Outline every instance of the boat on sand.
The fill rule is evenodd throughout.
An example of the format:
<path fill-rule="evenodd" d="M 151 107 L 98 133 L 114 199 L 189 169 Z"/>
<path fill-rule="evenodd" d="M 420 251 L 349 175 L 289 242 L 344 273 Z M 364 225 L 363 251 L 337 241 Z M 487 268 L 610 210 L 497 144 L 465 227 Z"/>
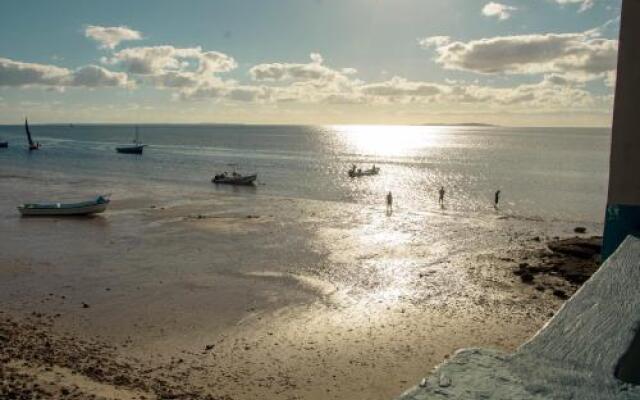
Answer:
<path fill-rule="evenodd" d="M 19 211 L 22 216 L 72 216 L 96 214 L 104 212 L 110 202 L 109 196 L 101 195 L 94 199 L 89 201 L 73 203 L 26 203 L 21 206 L 17 206 Z"/>

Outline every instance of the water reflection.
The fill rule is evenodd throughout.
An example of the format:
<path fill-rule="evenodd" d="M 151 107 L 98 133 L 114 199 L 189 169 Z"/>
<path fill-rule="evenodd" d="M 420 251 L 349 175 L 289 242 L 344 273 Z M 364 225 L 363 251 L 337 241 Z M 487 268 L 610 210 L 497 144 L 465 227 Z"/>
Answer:
<path fill-rule="evenodd" d="M 347 126 L 331 126 L 350 153 L 384 156 L 407 156 L 415 154 L 426 148 L 439 146 L 443 139 L 443 135 L 449 128 L 443 127 L 405 126 L 374 125 L 351 125 Z"/>

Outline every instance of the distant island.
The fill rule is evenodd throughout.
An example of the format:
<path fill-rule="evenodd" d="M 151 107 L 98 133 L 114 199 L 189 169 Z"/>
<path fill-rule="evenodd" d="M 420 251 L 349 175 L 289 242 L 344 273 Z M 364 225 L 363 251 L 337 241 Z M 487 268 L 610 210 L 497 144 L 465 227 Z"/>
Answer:
<path fill-rule="evenodd" d="M 467 122 L 469 123 L 429 123 L 417 124 L 420 126 L 461 126 L 480 127 L 496 127 L 500 126 L 498 125 L 483 123 Z"/>

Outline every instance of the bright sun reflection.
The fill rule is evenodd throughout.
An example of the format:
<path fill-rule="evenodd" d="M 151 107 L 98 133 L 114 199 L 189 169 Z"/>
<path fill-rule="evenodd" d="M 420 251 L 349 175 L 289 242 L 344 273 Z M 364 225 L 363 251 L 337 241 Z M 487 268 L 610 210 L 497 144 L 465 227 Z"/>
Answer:
<path fill-rule="evenodd" d="M 435 146 L 442 139 L 442 134 L 446 131 L 446 127 L 417 126 L 395 125 L 338 125 L 330 127 L 337 133 L 339 137 L 344 139 L 345 144 L 353 153 L 387 156 L 395 156 L 408 155 L 419 149 Z"/>

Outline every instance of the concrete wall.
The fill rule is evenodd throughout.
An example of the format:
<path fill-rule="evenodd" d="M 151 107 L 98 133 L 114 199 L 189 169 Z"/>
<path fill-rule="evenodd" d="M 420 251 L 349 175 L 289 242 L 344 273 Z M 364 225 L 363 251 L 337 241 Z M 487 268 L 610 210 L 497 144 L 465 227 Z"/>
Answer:
<path fill-rule="evenodd" d="M 606 214 L 603 256 L 608 257 L 628 234 L 640 234 L 640 0 L 623 0 L 616 86 L 613 118 L 608 205 Z"/>
<path fill-rule="evenodd" d="M 483 349 L 469 349 L 460 351 L 448 361 L 441 365 L 418 385 L 400 397 L 401 400 L 440 400 L 447 399 L 470 400 L 480 399 L 527 400 L 558 399 L 589 400 L 640 400 L 639 372 L 640 316 L 640 239 L 629 237 L 620 247 L 560 310 L 538 334 L 512 354 Z"/>

